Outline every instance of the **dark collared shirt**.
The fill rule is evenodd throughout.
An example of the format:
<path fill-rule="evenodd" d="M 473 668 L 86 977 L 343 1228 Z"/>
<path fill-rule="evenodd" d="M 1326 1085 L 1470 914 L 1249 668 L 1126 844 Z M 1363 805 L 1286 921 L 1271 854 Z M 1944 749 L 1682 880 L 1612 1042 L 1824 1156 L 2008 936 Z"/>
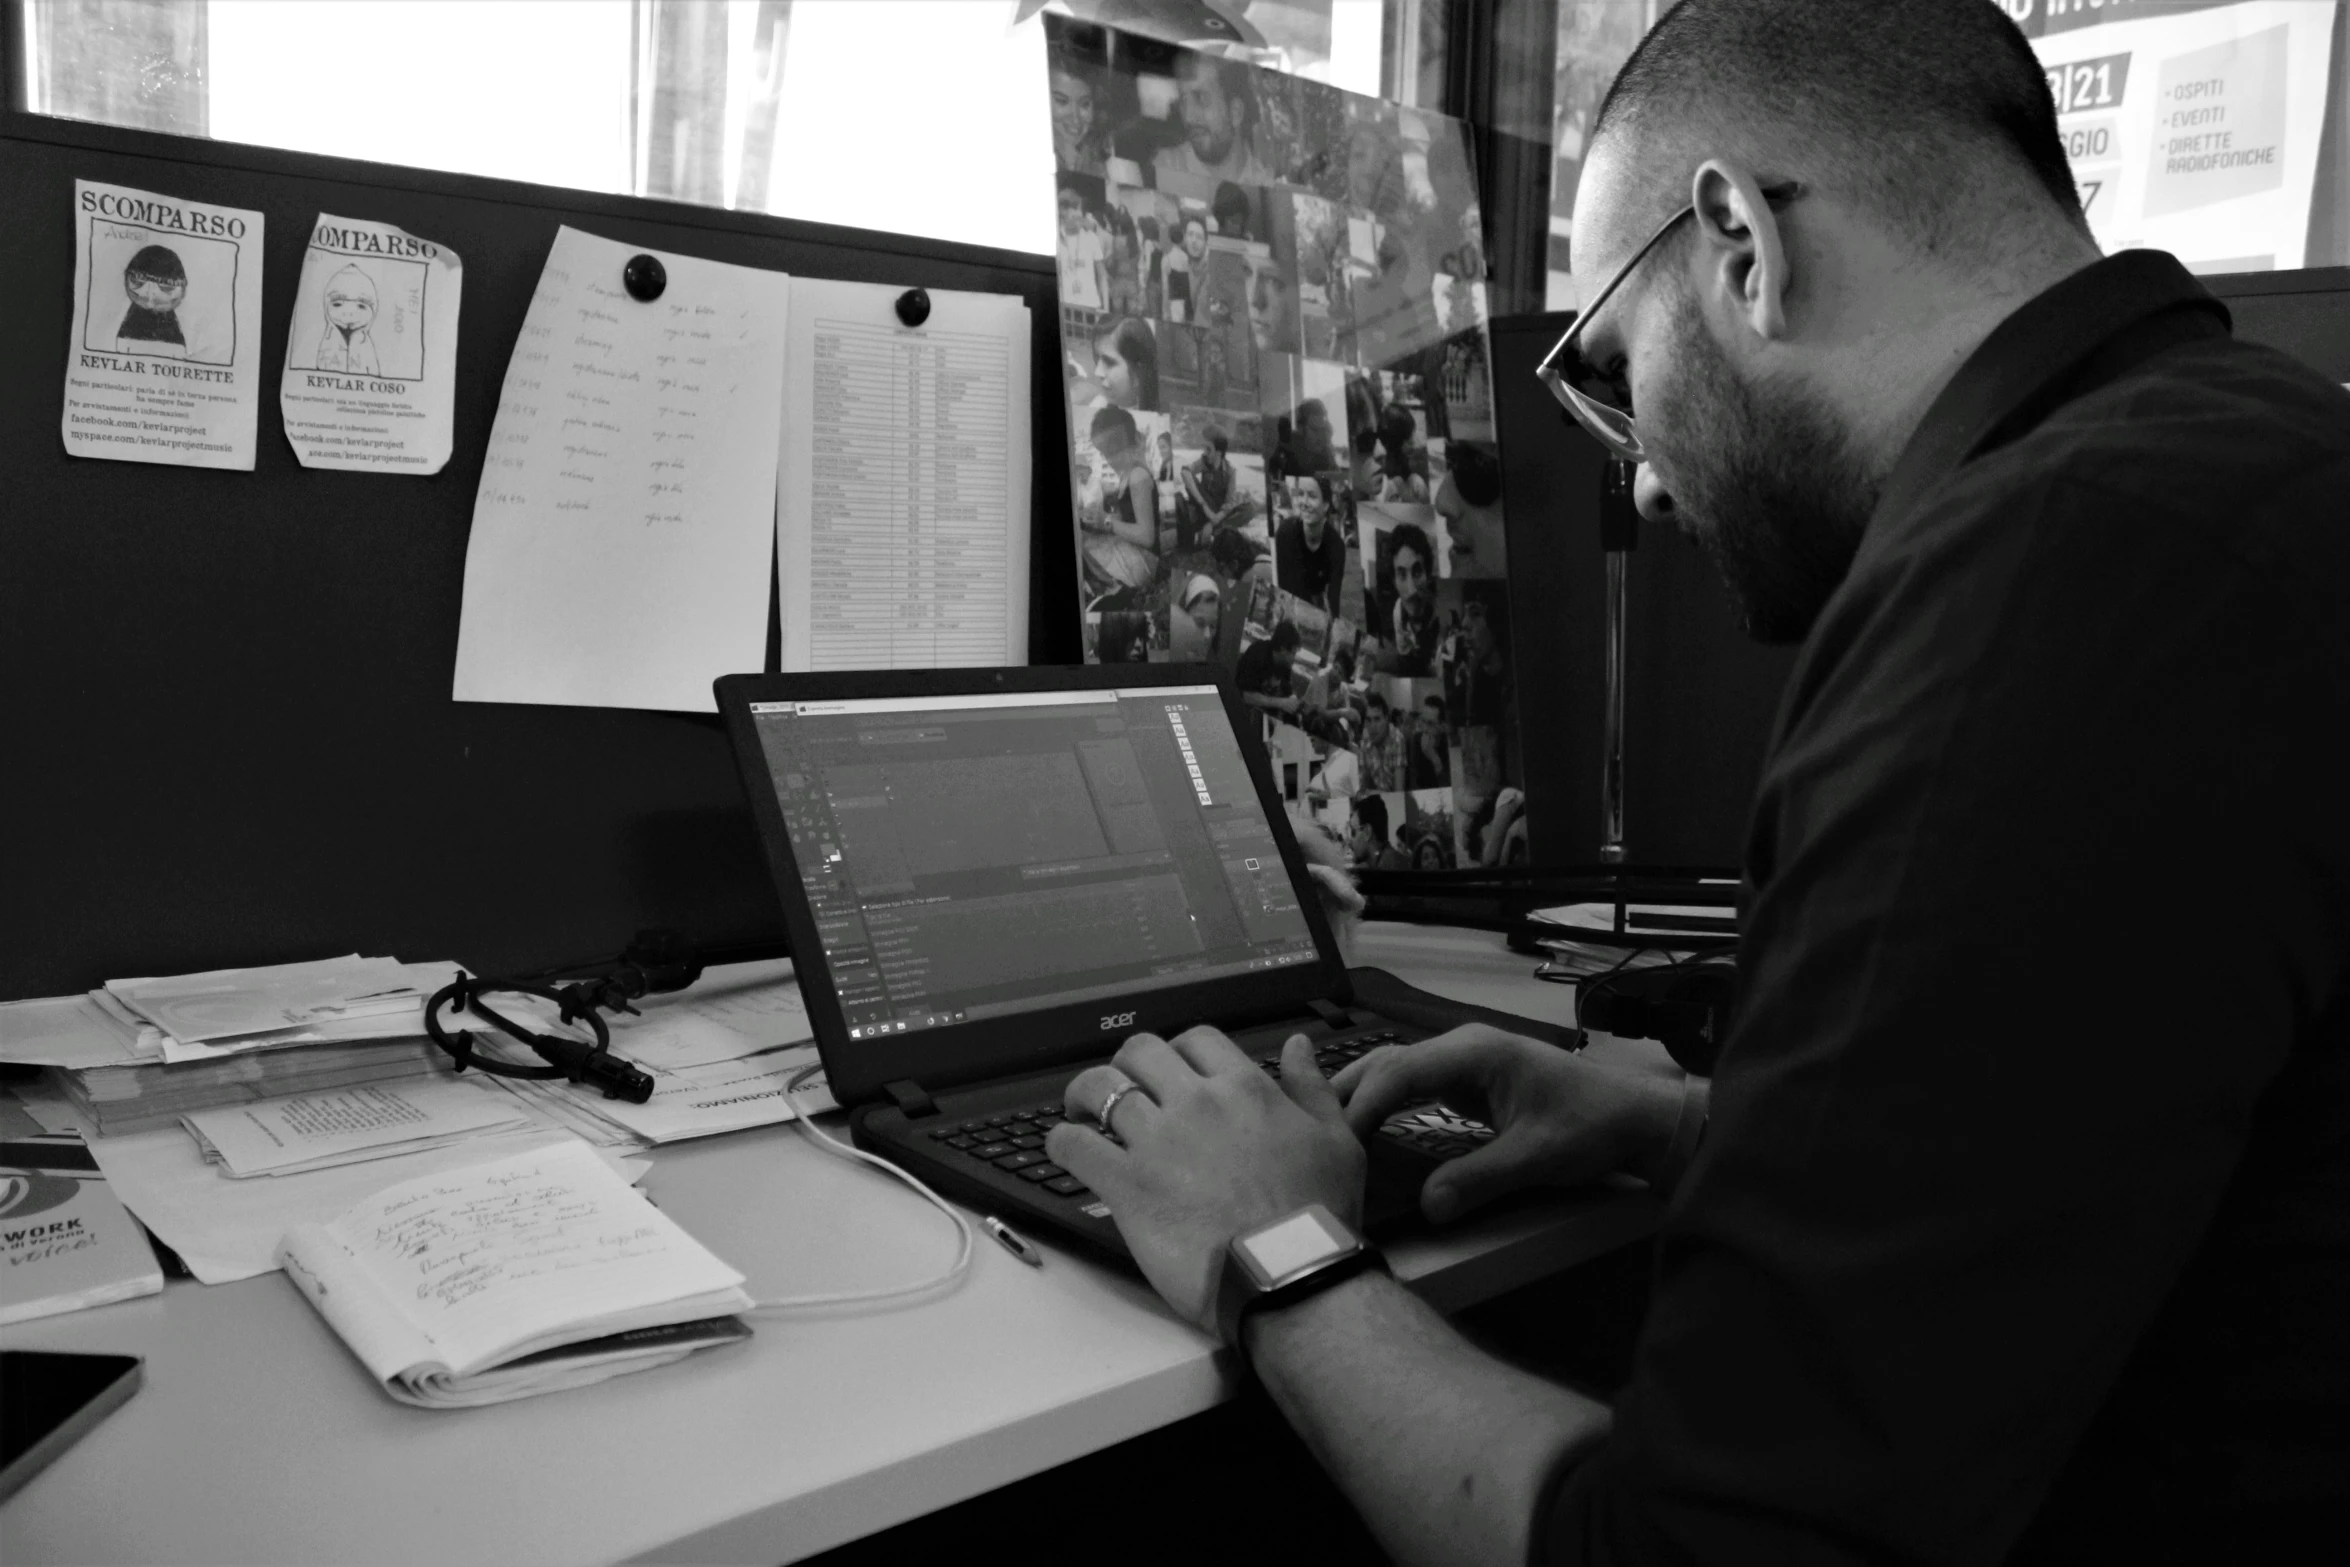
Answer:
<path fill-rule="evenodd" d="M 2231 340 L 2225 311 L 2165 254 L 2115 255 L 2034 298 L 1989 336 L 1927 413 L 1790 678 L 1752 827 L 1741 1015 L 1721 1058 L 1705 1146 L 1668 1213 L 1650 1317 L 1608 1441 L 1555 1482 L 1537 1529 L 1536 1559 L 1554 1563 L 2277 1560 L 2258 1542 L 2298 1525 L 2337 1541 L 2350 1501 L 2350 396 L 2284 355 Z"/>

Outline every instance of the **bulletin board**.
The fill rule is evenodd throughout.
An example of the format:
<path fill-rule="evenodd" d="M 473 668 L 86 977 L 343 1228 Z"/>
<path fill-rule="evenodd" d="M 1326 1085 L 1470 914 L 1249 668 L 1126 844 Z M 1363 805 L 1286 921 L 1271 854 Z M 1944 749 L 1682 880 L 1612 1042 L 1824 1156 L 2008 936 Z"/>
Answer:
<path fill-rule="evenodd" d="M 610 956 L 641 926 L 668 925 L 710 944 L 776 938 L 781 922 L 716 716 L 450 701 L 467 536 L 493 414 L 525 309 L 559 225 L 657 249 L 812 277 L 1019 294 L 1033 313 L 1032 365 L 1056 363 L 1054 272 L 1050 259 L 737 213 L 180 138 L 9 112 L 0 126 L 0 274 L 9 287 L 0 330 L 0 708 L 7 720 L 0 817 L 6 824 L 0 999 L 70 992 L 110 978 L 361 953 L 511 970 Z M 465 267 L 453 457 L 430 478 L 303 469 L 286 441 L 273 381 L 263 397 L 252 473 L 69 458 L 59 435 L 75 251 L 70 209 L 77 177 L 265 213 L 263 364 L 283 364 L 303 244 L 319 212 L 387 222 L 456 249 Z M 1078 659 L 1067 487 L 1033 485 L 1029 650 L 1033 663 Z M 1067 447 L 1056 377 L 1032 375 L 1035 473 L 1056 475 Z"/>

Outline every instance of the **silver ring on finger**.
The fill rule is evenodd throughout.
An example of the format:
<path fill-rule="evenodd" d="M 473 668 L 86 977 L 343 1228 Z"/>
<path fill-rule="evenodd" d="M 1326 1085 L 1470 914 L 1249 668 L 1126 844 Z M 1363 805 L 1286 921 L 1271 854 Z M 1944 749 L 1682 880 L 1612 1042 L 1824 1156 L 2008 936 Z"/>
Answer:
<path fill-rule="evenodd" d="M 1111 1119 L 1116 1107 L 1126 1095 L 1140 1091 L 1142 1085 L 1128 1079 L 1114 1087 L 1105 1097 L 1102 1105 L 1095 1118 L 1097 1124 L 1103 1132 L 1112 1136 L 1116 1135 Z"/>

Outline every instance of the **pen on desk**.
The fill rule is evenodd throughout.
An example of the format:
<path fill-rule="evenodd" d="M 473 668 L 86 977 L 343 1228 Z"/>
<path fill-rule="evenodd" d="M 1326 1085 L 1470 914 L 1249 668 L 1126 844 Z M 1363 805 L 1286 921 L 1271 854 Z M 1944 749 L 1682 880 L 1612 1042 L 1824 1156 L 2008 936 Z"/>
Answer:
<path fill-rule="evenodd" d="M 1014 1256 L 1031 1267 L 1041 1268 L 1043 1260 L 1041 1254 L 1027 1241 L 999 1219 L 992 1216 L 983 1216 L 983 1223 L 988 1233 Z"/>

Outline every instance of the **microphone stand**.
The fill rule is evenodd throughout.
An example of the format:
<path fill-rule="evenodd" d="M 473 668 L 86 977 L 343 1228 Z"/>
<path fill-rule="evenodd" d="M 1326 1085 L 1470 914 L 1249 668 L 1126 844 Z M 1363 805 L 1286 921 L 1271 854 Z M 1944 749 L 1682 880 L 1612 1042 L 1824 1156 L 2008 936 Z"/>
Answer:
<path fill-rule="evenodd" d="M 1626 861 L 1625 828 L 1625 742 L 1624 721 L 1627 649 L 1627 556 L 1636 547 L 1638 516 L 1633 497 L 1634 465 L 1619 458 L 1609 458 L 1603 473 L 1599 526 L 1605 573 L 1604 624 L 1604 701 L 1599 858 L 1602 864 L 1616 867 L 1614 928 L 1620 935 L 1627 927 L 1627 902 L 1623 871 Z"/>

